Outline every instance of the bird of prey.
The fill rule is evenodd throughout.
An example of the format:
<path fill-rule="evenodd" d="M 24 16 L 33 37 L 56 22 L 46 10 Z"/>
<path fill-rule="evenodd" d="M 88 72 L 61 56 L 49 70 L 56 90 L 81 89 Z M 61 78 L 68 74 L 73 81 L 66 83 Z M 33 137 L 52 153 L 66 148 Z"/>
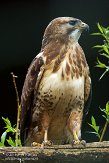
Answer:
<path fill-rule="evenodd" d="M 42 42 L 41 52 L 34 58 L 28 70 L 24 84 L 21 97 L 21 109 L 20 126 L 21 138 L 22 144 L 26 146 L 30 146 L 36 142 L 37 143 L 46 145 L 50 144 L 50 140 L 54 144 L 64 144 L 67 142 L 77 144 L 81 143 L 81 128 L 83 116 L 87 109 L 88 103 L 90 102 L 91 90 L 91 81 L 89 69 L 84 53 L 81 47 L 78 42 L 80 36 L 83 31 L 88 29 L 90 27 L 80 20 L 72 17 L 58 17 L 51 21 L 45 30 Z"/>

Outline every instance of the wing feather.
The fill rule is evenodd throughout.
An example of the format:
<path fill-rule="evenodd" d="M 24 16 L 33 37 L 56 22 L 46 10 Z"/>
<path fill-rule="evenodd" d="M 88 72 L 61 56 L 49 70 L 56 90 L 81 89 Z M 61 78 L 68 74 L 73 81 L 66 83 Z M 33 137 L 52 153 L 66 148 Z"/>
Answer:
<path fill-rule="evenodd" d="M 85 85 L 84 86 L 85 92 L 84 96 L 85 100 L 84 113 L 84 115 L 88 114 L 88 112 L 90 105 L 92 97 L 92 90 L 91 79 L 89 74 L 88 73 L 85 79 Z"/>
<path fill-rule="evenodd" d="M 37 57 L 37 55 L 33 60 L 28 70 L 25 80 L 24 85 L 22 90 L 21 101 L 21 111 L 20 122 L 20 126 L 21 140 L 23 144 L 24 140 L 24 135 L 25 129 L 26 129 L 28 125 L 27 123 L 29 123 L 29 117 L 27 116 L 30 116 L 32 101 L 33 103 L 33 93 L 35 85 L 39 83 L 41 79 L 41 77 L 43 73 L 44 69 L 43 70 L 44 61 L 42 56 Z M 39 76 L 40 73 L 40 78 Z"/>

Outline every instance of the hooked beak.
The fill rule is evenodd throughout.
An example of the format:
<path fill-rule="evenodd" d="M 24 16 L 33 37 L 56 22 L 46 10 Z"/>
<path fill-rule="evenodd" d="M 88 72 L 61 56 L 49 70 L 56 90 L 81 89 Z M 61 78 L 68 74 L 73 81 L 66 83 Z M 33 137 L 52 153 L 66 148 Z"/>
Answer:
<path fill-rule="evenodd" d="M 83 30 L 89 31 L 89 26 L 85 23 L 82 22 L 79 27 L 80 30 L 85 31 Z"/>

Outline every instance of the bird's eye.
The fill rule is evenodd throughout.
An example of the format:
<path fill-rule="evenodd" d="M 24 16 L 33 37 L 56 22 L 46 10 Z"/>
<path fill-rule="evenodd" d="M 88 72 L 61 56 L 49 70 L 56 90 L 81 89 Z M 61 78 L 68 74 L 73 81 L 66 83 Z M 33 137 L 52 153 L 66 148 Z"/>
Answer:
<path fill-rule="evenodd" d="M 78 20 L 72 20 L 68 22 L 70 23 L 69 24 L 73 26 L 76 25 L 77 21 Z"/>

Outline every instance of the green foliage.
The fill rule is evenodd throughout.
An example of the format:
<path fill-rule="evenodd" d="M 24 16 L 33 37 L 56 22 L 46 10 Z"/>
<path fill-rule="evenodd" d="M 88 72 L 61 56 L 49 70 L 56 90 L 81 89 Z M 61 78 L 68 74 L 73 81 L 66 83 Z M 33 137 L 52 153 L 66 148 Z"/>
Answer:
<path fill-rule="evenodd" d="M 8 144 L 13 147 L 17 146 L 16 145 L 15 141 L 13 140 L 12 139 L 9 135 L 9 139 L 7 139 Z"/>
<path fill-rule="evenodd" d="M 109 100 L 106 104 L 106 108 L 102 109 L 100 107 L 100 110 L 105 114 L 102 115 L 106 120 L 109 124 Z"/>
<path fill-rule="evenodd" d="M 88 133 L 93 133 L 94 134 L 98 137 L 100 142 L 103 140 L 105 132 L 106 132 L 107 127 L 109 123 L 109 101 L 108 103 L 107 101 L 106 106 L 104 109 L 100 108 L 100 110 L 101 110 L 103 114 L 102 115 L 103 118 L 105 118 L 106 122 L 103 129 L 100 130 L 100 126 L 98 126 L 94 117 L 92 115 L 91 119 L 91 123 L 88 123 L 94 131 L 95 132 L 90 132 Z"/>
<path fill-rule="evenodd" d="M 109 73 L 109 27 L 106 28 L 102 26 L 98 23 L 97 22 L 97 26 L 99 30 L 99 32 L 98 33 L 94 33 L 91 35 L 98 35 L 102 37 L 103 39 L 103 44 L 102 45 L 98 45 L 94 46 L 94 48 L 98 48 L 98 52 L 99 54 L 107 59 L 107 64 L 102 63 L 97 57 L 97 60 L 96 67 L 100 68 L 105 69 L 103 74 L 101 75 L 100 80 L 108 71 Z"/>
<path fill-rule="evenodd" d="M 98 48 L 98 52 L 100 55 L 101 56 L 105 57 L 106 61 L 107 59 L 107 64 L 106 64 L 102 62 L 97 58 L 96 68 L 97 67 L 103 69 L 105 69 L 104 73 L 101 75 L 100 80 L 108 71 L 109 73 L 109 27 L 106 28 L 102 26 L 98 23 L 97 22 L 97 26 L 99 30 L 99 32 L 98 33 L 94 33 L 91 35 L 96 35 L 96 36 L 98 35 L 102 37 L 103 39 L 103 43 L 102 45 L 98 45 L 94 46 L 94 48 Z M 100 108 L 100 109 L 102 113 L 102 117 L 105 118 L 105 123 L 104 127 L 100 130 L 100 125 L 99 127 L 96 123 L 96 120 L 92 115 L 91 119 L 91 123 L 87 123 L 91 126 L 92 129 L 93 127 L 94 132 L 89 132 L 95 134 L 99 139 L 100 143 L 103 140 L 107 127 L 109 123 L 109 100 L 106 104 L 106 105 L 104 109 Z"/>
<path fill-rule="evenodd" d="M 90 132 L 90 133 L 95 134 L 100 140 L 100 136 L 99 132 L 100 128 L 101 127 L 97 126 L 95 118 L 92 116 L 91 119 L 91 125 L 89 122 L 88 124 L 93 128 L 94 132 Z"/>
<path fill-rule="evenodd" d="M 4 121 L 6 126 L 3 128 L 7 128 L 6 129 L 7 134 L 9 132 L 15 133 L 16 132 L 16 128 L 15 130 L 14 126 L 12 127 L 10 120 L 7 118 L 2 117 L 3 121 Z"/>
<path fill-rule="evenodd" d="M 13 127 L 9 119 L 7 118 L 2 117 L 3 120 L 6 126 L 4 128 L 6 129 L 4 133 L 3 131 L 3 134 L 1 136 L 0 146 L 2 147 L 6 146 L 7 143 L 9 147 L 10 146 L 15 147 L 16 145 L 16 140 L 19 147 L 20 145 L 21 147 L 20 135 L 19 133 L 18 139 L 15 139 L 16 131 L 17 133 L 16 126 L 15 124 Z M 11 138 L 14 137 L 14 139 Z M 7 138 L 8 135 L 8 140 Z M 10 135 L 12 136 L 9 136 Z"/>

